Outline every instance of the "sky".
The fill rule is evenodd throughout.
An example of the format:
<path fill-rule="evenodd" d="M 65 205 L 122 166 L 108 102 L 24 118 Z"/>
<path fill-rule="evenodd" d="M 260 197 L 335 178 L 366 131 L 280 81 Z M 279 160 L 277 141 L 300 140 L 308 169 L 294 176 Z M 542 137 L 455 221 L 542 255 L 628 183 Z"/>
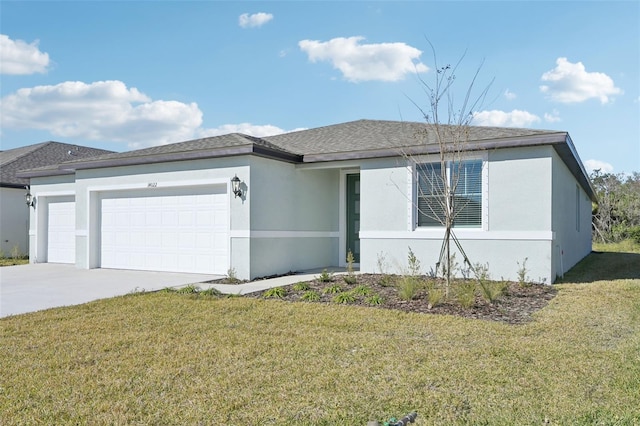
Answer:
<path fill-rule="evenodd" d="M 534 128 L 567 131 L 587 169 L 619 174 L 640 171 L 640 1 L 375 1 L 284 1 L 235 2 L 211 1 L 0 1 L 0 147 L 4 150 L 52 140 L 119 152 L 234 132 L 263 136 L 363 119 L 425 121 L 421 112 L 430 108 L 425 84 L 432 88 L 440 67 L 455 66 L 452 106 L 473 116 L 472 125 Z M 469 88 L 473 102 L 465 109 L 464 98 Z"/>

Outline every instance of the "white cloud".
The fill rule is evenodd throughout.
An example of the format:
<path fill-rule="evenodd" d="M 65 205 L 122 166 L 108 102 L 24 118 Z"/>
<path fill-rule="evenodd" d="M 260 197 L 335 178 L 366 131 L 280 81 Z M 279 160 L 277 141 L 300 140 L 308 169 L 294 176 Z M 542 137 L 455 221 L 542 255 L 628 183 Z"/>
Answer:
<path fill-rule="evenodd" d="M 20 89 L 16 92 L 0 99 L 0 106 L 2 110 L 2 127 L 21 129 L 26 128 L 44 130 L 60 137 L 119 142 L 127 142 L 132 147 L 158 145 L 190 139 L 202 123 L 202 113 L 196 103 L 187 104 L 176 101 L 153 100 L 135 88 L 127 88 L 122 81 L 102 81 L 91 83 L 69 81 L 52 86 L 41 86 Z"/>
<path fill-rule="evenodd" d="M 551 113 L 545 113 L 544 116 L 544 120 L 547 122 L 551 123 L 558 122 L 562 121 L 559 115 L 559 111 L 554 109 Z"/>
<path fill-rule="evenodd" d="M 251 14 L 245 13 L 239 16 L 239 26 L 243 28 L 256 28 L 262 26 L 268 22 L 273 19 L 273 15 L 269 13 L 259 12 L 260 13 Z"/>
<path fill-rule="evenodd" d="M 26 75 L 37 73 L 45 73 L 50 62 L 48 54 L 40 51 L 38 48 L 38 40 L 29 44 L 22 40 L 12 40 L 6 35 L 0 33 L 0 74 Z"/>
<path fill-rule="evenodd" d="M 512 92 L 508 89 L 506 89 L 504 93 L 504 97 L 508 100 L 512 100 L 516 99 L 517 95 L 513 92 Z"/>
<path fill-rule="evenodd" d="M 590 175 L 594 170 L 599 170 L 603 173 L 613 173 L 614 168 L 611 164 L 599 160 L 589 159 L 584 162 L 585 168 Z"/>
<path fill-rule="evenodd" d="M 202 137 L 217 136 L 232 133 L 241 133 L 252 136 L 259 137 L 273 136 L 274 135 L 285 133 L 292 131 L 304 130 L 305 129 L 284 130 L 276 126 L 270 125 L 256 125 L 249 123 L 241 123 L 239 124 L 227 124 L 219 126 L 215 128 L 203 129 L 199 129 L 197 132 L 197 137 Z"/>
<path fill-rule="evenodd" d="M 507 112 L 496 110 L 489 111 L 482 111 L 473 113 L 473 125 L 484 126 L 507 127 L 530 127 L 533 123 L 541 121 L 539 117 L 526 111 L 514 110 Z"/>
<path fill-rule="evenodd" d="M 556 60 L 557 67 L 543 74 L 541 80 L 548 83 L 540 86 L 540 90 L 548 95 L 551 100 L 563 103 L 576 103 L 585 101 L 594 98 L 599 99 L 602 105 L 609 102 L 611 96 L 623 93 L 621 89 L 615 87 L 613 80 L 607 74 L 596 72 L 587 72 L 584 65 L 580 62 L 574 63 L 569 62 L 567 58 L 561 57 Z"/>
<path fill-rule="evenodd" d="M 334 68 L 340 70 L 346 80 L 354 82 L 378 80 L 379 81 L 394 81 L 401 80 L 407 73 L 426 72 L 429 68 L 419 61 L 422 52 L 418 49 L 403 43 L 360 44 L 364 37 L 357 36 L 346 38 L 335 38 L 325 42 L 314 40 L 303 40 L 298 43 L 301 50 L 307 53 L 310 62 L 324 61 L 331 62 Z"/>

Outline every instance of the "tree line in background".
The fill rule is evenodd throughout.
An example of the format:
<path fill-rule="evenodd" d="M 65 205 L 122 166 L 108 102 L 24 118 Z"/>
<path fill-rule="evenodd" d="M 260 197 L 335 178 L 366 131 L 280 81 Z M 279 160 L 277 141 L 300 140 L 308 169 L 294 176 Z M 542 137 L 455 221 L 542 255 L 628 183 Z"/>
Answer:
<path fill-rule="evenodd" d="M 632 239 L 640 244 L 640 172 L 634 172 L 630 175 L 622 174 L 603 173 L 599 170 L 594 170 L 590 176 L 598 198 L 598 204 L 593 206 L 593 240 L 601 242 L 616 242 L 628 239 Z"/>

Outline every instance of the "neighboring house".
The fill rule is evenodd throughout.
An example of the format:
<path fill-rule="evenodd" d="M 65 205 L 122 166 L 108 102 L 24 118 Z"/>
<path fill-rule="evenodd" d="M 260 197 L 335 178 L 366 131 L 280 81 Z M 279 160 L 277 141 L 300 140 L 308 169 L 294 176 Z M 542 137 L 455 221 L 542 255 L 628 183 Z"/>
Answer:
<path fill-rule="evenodd" d="M 26 187 L 29 183 L 29 178 L 15 176 L 19 171 L 39 167 L 57 164 L 74 159 L 111 153 L 110 151 L 50 141 L 32 145 L 8 150 L 0 151 L 0 247 L 5 256 L 10 256 L 15 251 L 24 254 L 28 253 L 29 208 L 25 201 Z"/>
<path fill-rule="evenodd" d="M 362 120 L 263 138 L 231 134 L 64 163 L 56 169 L 47 168 L 26 172 L 38 202 L 31 215 L 31 262 L 71 262 L 82 268 L 112 268 L 226 274 L 231 268 L 239 278 L 247 279 L 308 269 L 344 265 L 348 249 L 353 252 L 362 272 L 378 272 L 378 260 L 386 259 L 389 273 L 405 269 L 409 246 L 418 257 L 426 273 L 434 267 L 440 252 L 443 229 L 417 210 L 416 205 L 430 202 L 416 171 L 439 160 L 432 126 L 421 123 Z M 567 132 L 524 129 L 470 127 L 464 163 L 470 184 L 462 191 L 475 203 L 454 230 L 472 263 L 488 264 L 493 278 L 516 279 L 519 266 L 527 258 L 526 269 L 532 279 L 550 283 L 591 251 L 591 202 L 595 200 L 594 191 Z M 50 245 L 53 215 L 75 214 L 75 233 L 68 233 L 67 245 L 75 250 L 60 250 Z M 235 175 L 240 181 L 240 196 L 234 196 L 232 182 Z M 417 166 L 405 158 L 406 153 L 419 160 Z"/>

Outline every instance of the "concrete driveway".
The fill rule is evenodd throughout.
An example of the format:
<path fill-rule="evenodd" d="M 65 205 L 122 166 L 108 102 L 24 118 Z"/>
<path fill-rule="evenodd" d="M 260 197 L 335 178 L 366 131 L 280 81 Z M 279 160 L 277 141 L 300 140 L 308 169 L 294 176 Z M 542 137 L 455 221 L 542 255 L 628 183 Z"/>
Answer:
<path fill-rule="evenodd" d="M 57 307 L 80 304 L 99 299 L 123 295 L 136 291 L 153 291 L 169 287 L 200 283 L 221 278 L 221 275 L 208 275 L 104 269 L 78 269 L 74 265 L 54 264 L 31 264 L 0 268 L 0 317 L 30 312 Z"/>

